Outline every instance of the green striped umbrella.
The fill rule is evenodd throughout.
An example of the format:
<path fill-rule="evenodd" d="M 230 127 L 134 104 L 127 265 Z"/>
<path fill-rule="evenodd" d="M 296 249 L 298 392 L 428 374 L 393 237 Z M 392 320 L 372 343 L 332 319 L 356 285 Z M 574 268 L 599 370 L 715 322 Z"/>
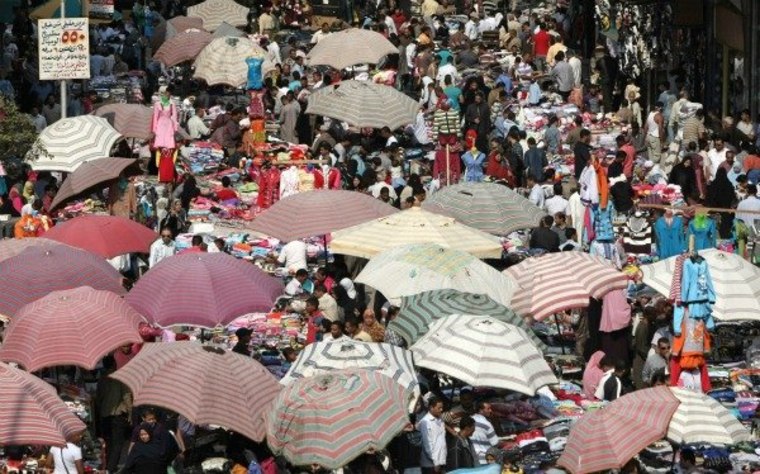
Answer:
<path fill-rule="evenodd" d="M 468 293 L 450 289 L 423 292 L 402 298 L 399 315 L 389 324 L 388 329 L 392 329 L 404 338 L 410 346 L 427 333 L 430 326 L 437 320 L 446 316 L 455 314 L 462 315 L 487 315 L 504 322 L 524 329 L 536 346 L 542 350 L 546 348 L 526 322 L 514 312 L 485 295 Z"/>
<path fill-rule="evenodd" d="M 407 402 L 407 391 L 391 378 L 378 372 L 364 369 L 349 369 L 297 380 L 283 389 L 275 401 L 275 406 L 267 420 L 267 441 L 273 452 L 278 455 L 282 454 L 294 466 L 310 466 L 315 464 L 328 469 L 338 469 L 369 450 L 381 450 L 408 425 Z"/>
<path fill-rule="evenodd" d="M 493 183 L 478 183 L 468 182 L 445 187 L 424 201 L 422 207 L 426 210 L 451 217 L 463 224 L 494 235 L 506 235 L 517 230 L 537 227 L 541 218 L 547 214 L 521 195 L 505 186 Z"/>

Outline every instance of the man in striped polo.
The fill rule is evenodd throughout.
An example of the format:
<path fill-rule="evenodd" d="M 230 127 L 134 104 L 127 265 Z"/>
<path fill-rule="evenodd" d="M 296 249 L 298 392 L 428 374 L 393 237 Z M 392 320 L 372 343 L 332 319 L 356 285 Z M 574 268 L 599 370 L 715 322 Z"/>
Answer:
<path fill-rule="evenodd" d="M 475 420 L 475 430 L 470 439 L 472 443 L 480 465 L 486 465 L 486 453 L 489 448 L 496 446 L 499 440 L 491 423 L 488 418 L 492 415 L 492 411 L 491 404 L 480 400 L 477 405 L 477 413 L 471 417 Z"/>

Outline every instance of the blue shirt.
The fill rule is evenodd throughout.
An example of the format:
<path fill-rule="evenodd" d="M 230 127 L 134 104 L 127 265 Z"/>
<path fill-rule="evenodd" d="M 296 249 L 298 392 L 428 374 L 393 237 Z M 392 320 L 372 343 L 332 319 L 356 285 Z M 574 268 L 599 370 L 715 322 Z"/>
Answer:
<path fill-rule="evenodd" d="M 502 74 L 497 78 L 496 83 L 496 85 L 503 84 L 505 92 L 509 95 L 512 93 L 513 87 L 513 83 L 511 79 L 508 75 L 504 74 Z"/>
<path fill-rule="evenodd" d="M 451 108 L 455 110 L 460 111 L 461 105 L 459 101 L 459 97 L 463 94 L 462 93 L 461 89 L 455 86 L 451 86 L 444 89 L 443 91 L 448 98 L 451 104 Z"/>
<path fill-rule="evenodd" d="M 528 99 L 530 104 L 534 105 L 539 103 L 542 95 L 541 89 L 537 82 L 533 81 L 529 88 L 529 94 Z"/>

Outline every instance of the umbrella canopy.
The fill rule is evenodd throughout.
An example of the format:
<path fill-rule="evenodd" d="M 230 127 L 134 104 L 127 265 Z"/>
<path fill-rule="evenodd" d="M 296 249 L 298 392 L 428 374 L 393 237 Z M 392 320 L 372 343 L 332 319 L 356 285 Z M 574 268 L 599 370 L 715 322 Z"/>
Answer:
<path fill-rule="evenodd" d="M 125 344 L 142 342 L 137 326 L 144 320 L 120 296 L 108 291 L 95 290 L 89 287 L 80 287 L 73 289 L 53 292 L 21 308 L 14 316 L 5 334 L 4 342 L 0 349 L 0 360 L 18 363 L 31 372 L 47 367 L 62 365 L 74 365 L 92 370 L 105 355 Z"/>
<path fill-rule="evenodd" d="M 570 309 L 588 307 L 590 297 L 600 299 L 611 290 L 627 288 L 627 276 L 618 270 L 606 259 L 580 252 L 560 252 L 529 258 L 514 266 L 507 269 L 504 273 L 512 277 L 522 289 L 512 300 L 511 308 L 523 316 L 531 316 L 540 321 L 555 313 Z"/>
<path fill-rule="evenodd" d="M 327 373 L 337 370 L 350 369 L 365 369 L 381 373 L 391 378 L 408 391 L 410 410 L 413 410 L 420 393 L 420 389 L 412 359 L 412 353 L 399 347 L 383 343 L 368 343 L 350 340 L 345 342 L 316 342 L 305 347 L 280 383 L 284 385 L 289 385 L 297 380 Z"/>
<path fill-rule="evenodd" d="M 760 319 L 760 270 L 751 263 L 740 256 L 715 249 L 709 249 L 698 252 L 706 260 L 715 291 L 716 299 L 712 313 L 714 317 L 723 320 Z M 662 295 L 669 296 L 676 259 L 673 257 L 656 263 L 642 266 L 643 282 Z"/>
<path fill-rule="evenodd" d="M 377 64 L 385 56 L 391 54 L 398 54 L 398 49 L 382 35 L 370 30 L 355 28 L 351 28 L 330 34 L 314 46 L 307 56 L 309 66 L 326 65 L 339 70 L 355 65 L 364 64 Z"/>
<path fill-rule="evenodd" d="M 271 373 L 254 359 L 234 353 L 189 342 L 146 344 L 134 359 L 110 376 L 128 386 L 134 395 L 134 405 L 154 405 L 177 412 L 196 425 L 219 425 L 237 432 L 255 441 L 261 441 L 265 434 L 263 415 L 271 406 L 281 387 Z"/>
<path fill-rule="evenodd" d="M 234 26 L 245 26 L 248 22 L 248 17 L 249 9 L 239 4 L 232 0 L 207 0 L 202 3 L 187 8 L 187 15 L 190 17 L 197 17 L 203 19 L 203 27 L 208 31 L 214 31 L 224 22 Z"/>
<path fill-rule="evenodd" d="M 440 319 L 433 324 L 428 333 L 416 342 L 411 348 L 414 353 L 416 365 L 447 374 L 473 386 L 484 387 L 502 388 L 532 395 L 540 388 L 548 384 L 556 384 L 558 381 L 540 352 L 521 328 L 499 321 L 489 316 L 461 315 L 451 315 Z"/>
<path fill-rule="evenodd" d="M 215 30 L 213 34 L 213 38 L 228 37 L 244 37 L 247 35 L 242 31 L 226 22 L 222 22 Z"/>
<path fill-rule="evenodd" d="M 366 128 L 382 128 L 387 126 L 392 130 L 414 122 L 419 108 L 419 103 L 390 86 L 363 81 L 349 80 L 324 87 L 309 96 L 308 101 L 307 113 L 324 116 L 346 122 L 350 125 Z"/>
<path fill-rule="evenodd" d="M 558 461 L 558 465 L 567 468 L 572 474 L 582 474 L 621 468 L 635 455 L 650 444 L 663 438 L 668 428 L 669 423 L 680 402 L 667 387 L 657 387 L 633 392 L 618 399 L 601 409 L 585 414 L 572 426 L 564 452 Z"/>
<path fill-rule="evenodd" d="M 152 108 L 147 107 L 139 104 L 115 103 L 99 107 L 95 112 L 96 116 L 104 118 L 124 137 L 142 140 L 146 140 L 151 136 Z"/>
<path fill-rule="evenodd" d="M 246 59 L 253 57 L 264 58 L 265 51 L 248 38 L 225 37 L 212 40 L 200 53 L 195 60 L 195 77 L 203 80 L 210 85 L 221 84 L 238 87 L 246 83 L 248 71 Z M 266 62 L 263 67 L 264 72 L 267 68 Z"/>
<path fill-rule="evenodd" d="M 105 118 L 89 115 L 70 118 L 64 118 L 45 128 L 38 137 L 37 144 L 30 153 L 34 158 L 32 165 L 33 170 L 42 170 L 68 172 L 73 172 L 84 162 L 109 156 L 113 146 L 121 137 L 118 131 L 111 126 Z M 39 151 L 39 146 L 44 147 L 44 152 Z"/>
<path fill-rule="evenodd" d="M 157 51 L 163 42 L 183 32 L 190 30 L 203 30 L 203 22 L 202 18 L 183 16 L 180 15 L 172 18 L 167 21 L 161 21 L 155 29 L 151 41 L 151 46 Z"/>
<path fill-rule="evenodd" d="M 6 446 L 17 445 L 45 445 L 64 446 L 69 437 L 86 429 L 86 425 L 78 418 L 58 396 L 54 388 L 35 376 L 0 362 L 0 445 Z"/>
<path fill-rule="evenodd" d="M 0 262 L 17 255 L 30 247 L 63 245 L 51 240 L 41 237 L 39 238 L 11 239 L 6 239 L 0 240 Z"/>
<path fill-rule="evenodd" d="M 214 38 L 211 34 L 205 31 L 197 30 L 190 30 L 178 34 L 167 40 L 163 43 L 154 56 L 155 59 L 168 66 L 173 66 L 186 61 L 194 60 L 198 55 Z"/>
<path fill-rule="evenodd" d="M 336 190 L 320 190 L 311 192 L 295 194 L 277 202 L 270 208 L 256 217 L 249 226 L 254 231 L 286 241 L 290 241 L 306 237 L 322 235 L 396 213 L 397 209 L 370 196 L 352 191 Z M 293 219 L 293 215 L 299 215 L 298 219 Z"/>
<path fill-rule="evenodd" d="M 750 440 L 750 432 L 738 421 L 734 415 L 713 398 L 704 394 L 688 390 L 672 387 L 672 392 L 680 403 L 673 416 L 668 427 L 667 438 L 677 444 L 699 443 L 732 444 Z"/>
<path fill-rule="evenodd" d="M 126 301 L 155 324 L 166 326 L 182 324 L 211 328 L 228 323 L 240 315 L 252 312 L 270 311 L 276 298 L 284 292 L 281 282 L 263 272 L 256 266 L 223 253 L 190 253 L 166 258 L 142 277 L 126 297 Z"/>
<path fill-rule="evenodd" d="M 85 286 L 89 286 L 95 289 L 109 291 L 122 295 L 125 291 L 121 284 L 122 276 L 107 261 L 96 255 L 67 245 L 52 244 L 28 247 L 17 255 L 0 262 L 0 279 L 3 283 L 3 290 L 0 294 L 0 313 L 13 317 L 23 306 L 47 295 L 51 292 Z"/>
<path fill-rule="evenodd" d="M 331 250 L 335 253 L 350 255 L 365 258 L 371 258 L 384 251 L 401 245 L 430 243 L 470 253 L 480 258 L 501 258 L 502 246 L 498 238 L 458 223 L 452 219 L 425 211 L 416 207 L 335 232 L 331 244 Z"/>
<path fill-rule="evenodd" d="M 430 243 L 428 244 L 411 244 L 390 248 L 372 258 L 357 277 L 356 282 L 372 286 L 380 292 L 393 303 L 400 303 L 401 297 L 409 296 L 426 291 L 448 289 L 458 289 L 465 292 L 485 294 L 498 303 L 508 306 L 518 285 L 511 278 L 501 273 L 469 253 Z"/>
<path fill-rule="evenodd" d="M 298 380 L 283 389 L 277 398 L 273 412 L 267 419 L 267 441 L 274 453 L 284 455 L 289 462 L 297 466 L 307 466 L 317 464 L 328 469 L 338 469 L 370 449 L 382 450 L 408 423 L 406 390 L 389 377 L 377 372 L 355 369 L 334 372 Z"/>
<path fill-rule="evenodd" d="M 530 337 L 537 347 L 543 350 L 545 346 L 521 317 L 517 316 L 513 311 L 483 294 L 468 293 L 452 289 L 443 289 L 423 292 L 409 296 L 402 297 L 398 316 L 387 327 L 396 332 L 408 342 L 409 346 L 413 344 L 428 332 L 430 325 L 442 317 L 455 314 L 466 315 L 489 316 L 506 323 L 521 327 Z"/>
<path fill-rule="evenodd" d="M 464 224 L 490 234 L 499 235 L 507 235 L 514 231 L 536 227 L 541 219 L 546 213 L 520 194 L 503 185 L 492 183 L 481 183 L 467 182 L 445 187 L 424 201 L 422 207 L 426 210 L 451 217 Z"/>
<path fill-rule="evenodd" d="M 69 199 L 101 183 L 118 178 L 123 171 L 137 160 L 133 159 L 120 158 L 102 158 L 84 163 L 73 172 L 66 177 L 51 204 L 51 208 L 55 208 Z"/>
<path fill-rule="evenodd" d="M 106 258 L 111 258 L 130 253 L 149 253 L 151 244 L 159 237 L 154 231 L 134 221 L 123 217 L 95 215 L 84 215 L 65 222 L 52 228 L 45 234 L 46 238 L 86 250 Z"/>

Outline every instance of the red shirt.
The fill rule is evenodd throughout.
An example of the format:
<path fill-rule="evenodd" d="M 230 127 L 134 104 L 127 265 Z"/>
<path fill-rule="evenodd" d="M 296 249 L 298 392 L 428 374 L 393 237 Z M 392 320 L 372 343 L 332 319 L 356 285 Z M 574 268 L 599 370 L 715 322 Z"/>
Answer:
<path fill-rule="evenodd" d="M 536 33 L 533 38 L 534 44 L 534 55 L 539 56 L 546 56 L 548 52 L 550 45 L 550 39 L 549 34 L 543 29 Z"/>
<path fill-rule="evenodd" d="M 632 177 L 633 170 L 635 157 L 635 150 L 632 144 L 628 143 L 620 147 L 620 151 L 624 151 L 626 153 L 626 157 L 623 166 L 623 173 L 629 181 Z"/>
<path fill-rule="evenodd" d="M 235 191 L 229 188 L 222 188 L 216 192 L 217 200 L 222 201 L 230 200 L 233 199 L 237 199 L 237 195 Z"/>

